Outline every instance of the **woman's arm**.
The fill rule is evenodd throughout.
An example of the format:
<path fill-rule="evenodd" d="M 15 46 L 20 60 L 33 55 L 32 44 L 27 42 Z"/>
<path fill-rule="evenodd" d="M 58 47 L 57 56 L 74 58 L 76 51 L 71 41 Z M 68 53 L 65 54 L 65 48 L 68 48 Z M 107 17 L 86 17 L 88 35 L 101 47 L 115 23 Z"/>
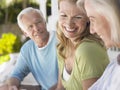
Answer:
<path fill-rule="evenodd" d="M 83 80 L 82 83 L 83 90 L 89 90 L 87 89 L 99 79 L 97 78 L 90 78 L 92 79 Z"/>

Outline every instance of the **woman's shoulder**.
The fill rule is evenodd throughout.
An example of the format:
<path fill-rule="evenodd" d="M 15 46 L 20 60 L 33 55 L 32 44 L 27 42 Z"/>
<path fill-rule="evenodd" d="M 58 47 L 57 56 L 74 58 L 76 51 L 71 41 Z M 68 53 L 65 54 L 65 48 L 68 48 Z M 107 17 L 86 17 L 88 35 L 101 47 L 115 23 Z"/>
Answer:
<path fill-rule="evenodd" d="M 77 46 L 80 48 L 89 49 L 100 48 L 104 48 L 104 49 L 106 48 L 99 43 L 97 41 L 85 38 L 86 39 L 81 40 L 83 41 Z"/>
<path fill-rule="evenodd" d="M 78 46 L 76 52 L 79 53 L 83 53 L 81 54 L 85 53 L 89 53 L 87 54 L 92 53 L 106 53 L 106 48 L 104 47 L 99 43 L 94 40 L 86 39 L 82 40 L 82 41 Z"/>

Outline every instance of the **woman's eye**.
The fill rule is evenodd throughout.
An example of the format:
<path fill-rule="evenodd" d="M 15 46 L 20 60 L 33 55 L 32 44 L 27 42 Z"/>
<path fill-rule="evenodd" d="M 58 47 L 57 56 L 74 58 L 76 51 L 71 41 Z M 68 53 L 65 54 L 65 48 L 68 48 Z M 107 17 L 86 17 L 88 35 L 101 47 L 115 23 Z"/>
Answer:
<path fill-rule="evenodd" d="M 83 17 L 81 16 L 77 16 L 74 18 L 80 19 Z"/>

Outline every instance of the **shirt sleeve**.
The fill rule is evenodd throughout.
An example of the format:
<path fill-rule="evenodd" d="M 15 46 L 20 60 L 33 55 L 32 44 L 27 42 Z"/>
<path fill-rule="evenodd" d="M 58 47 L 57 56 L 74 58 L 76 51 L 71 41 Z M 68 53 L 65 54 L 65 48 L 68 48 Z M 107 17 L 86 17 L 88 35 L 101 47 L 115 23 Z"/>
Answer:
<path fill-rule="evenodd" d="M 30 71 L 27 64 L 27 60 L 25 56 L 27 55 L 24 53 L 24 49 L 21 49 L 21 51 L 19 55 L 18 59 L 15 65 L 14 69 L 11 74 L 10 77 L 14 77 L 20 80 L 21 82 L 24 78 Z"/>
<path fill-rule="evenodd" d="M 109 62 L 108 56 L 106 51 L 105 48 L 104 48 L 97 43 L 92 42 L 94 43 L 88 42 L 90 43 L 84 43 L 78 48 L 77 53 L 77 60 L 79 64 L 78 63 L 79 67 L 78 65 L 80 71 L 81 79 L 82 80 L 93 78 L 97 78 L 101 76 L 104 71 L 106 67 Z"/>

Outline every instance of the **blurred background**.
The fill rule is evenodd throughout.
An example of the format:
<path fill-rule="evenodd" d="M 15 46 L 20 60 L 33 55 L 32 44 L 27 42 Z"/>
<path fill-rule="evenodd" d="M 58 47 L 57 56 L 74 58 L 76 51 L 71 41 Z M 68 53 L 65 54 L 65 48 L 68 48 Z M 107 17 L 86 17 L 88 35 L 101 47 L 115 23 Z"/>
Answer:
<path fill-rule="evenodd" d="M 16 24 L 16 20 L 17 22 L 16 18 L 18 14 L 23 8 L 30 7 L 40 8 L 40 0 L 0 0 L 0 35 L 1 37 L 2 33 L 7 32 L 11 32 L 15 34 L 20 35 L 21 33 L 17 25 Z M 47 16 L 51 15 L 51 0 L 47 0 L 46 2 L 46 6 L 47 12 L 46 11 Z M 46 0 L 41 0 L 44 1 Z"/>

